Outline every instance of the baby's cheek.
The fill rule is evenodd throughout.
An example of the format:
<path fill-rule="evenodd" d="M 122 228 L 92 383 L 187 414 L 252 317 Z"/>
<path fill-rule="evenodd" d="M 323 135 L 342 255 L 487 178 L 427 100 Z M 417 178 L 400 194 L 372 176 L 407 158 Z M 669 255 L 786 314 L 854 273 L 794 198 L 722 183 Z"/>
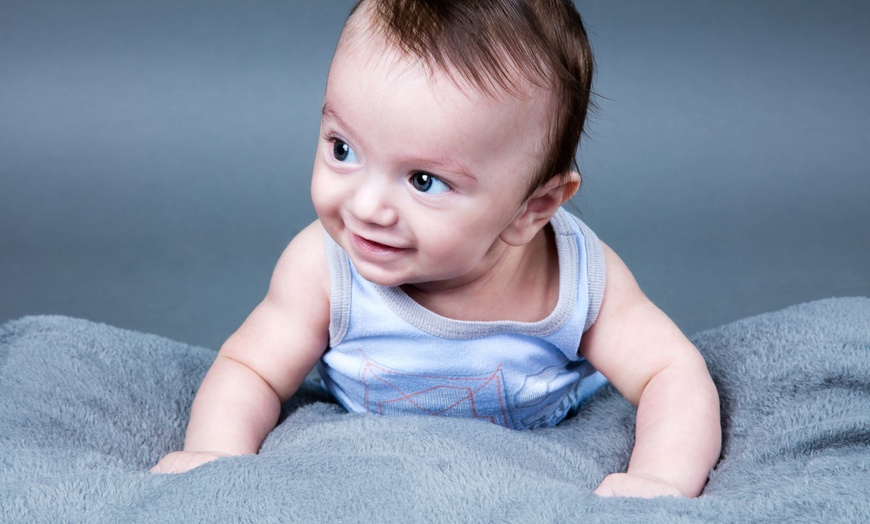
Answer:
<path fill-rule="evenodd" d="M 330 184 L 322 177 L 315 175 L 312 181 L 311 190 L 312 203 L 318 216 L 323 219 L 337 214 L 339 199 L 336 190 L 329 188 Z"/>
<path fill-rule="evenodd" d="M 435 266 L 440 267 L 454 276 L 458 276 L 470 272 L 481 262 L 486 251 L 482 246 L 483 242 L 471 235 L 466 234 L 466 230 L 458 229 L 455 234 L 441 235 L 428 239 L 427 246 L 427 257 Z"/>

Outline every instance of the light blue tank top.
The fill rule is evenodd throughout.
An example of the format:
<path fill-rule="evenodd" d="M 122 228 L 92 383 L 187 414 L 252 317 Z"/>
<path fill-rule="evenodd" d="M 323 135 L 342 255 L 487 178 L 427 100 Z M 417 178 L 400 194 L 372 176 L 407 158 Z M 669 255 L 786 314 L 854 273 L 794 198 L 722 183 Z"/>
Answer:
<path fill-rule="evenodd" d="M 326 237 L 331 283 L 330 346 L 317 367 L 324 384 L 338 402 L 349 411 L 392 415 L 401 414 L 433 415 L 476 418 L 517 430 L 555 426 L 607 380 L 578 354 L 581 336 L 595 322 L 604 291 L 605 269 L 603 252 L 597 237 L 582 221 L 560 209 L 549 222 L 555 234 L 560 272 L 558 304 L 547 318 L 536 322 L 501 321 L 483 322 L 448 319 L 425 309 L 397 287 L 385 287 L 367 281 L 358 274 L 346 254 L 330 237 Z"/>

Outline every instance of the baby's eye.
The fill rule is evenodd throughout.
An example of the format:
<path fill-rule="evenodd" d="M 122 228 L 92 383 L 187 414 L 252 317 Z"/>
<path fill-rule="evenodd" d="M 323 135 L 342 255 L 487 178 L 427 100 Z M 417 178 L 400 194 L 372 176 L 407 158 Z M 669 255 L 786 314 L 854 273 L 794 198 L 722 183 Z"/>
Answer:
<path fill-rule="evenodd" d="M 444 193 L 450 191 L 450 187 L 435 176 L 425 172 L 417 172 L 412 175 L 410 180 L 415 189 L 423 193 L 436 194 Z"/>
<path fill-rule="evenodd" d="M 357 163 L 359 162 L 355 152 L 353 150 L 347 143 L 339 139 L 335 139 L 333 143 L 333 157 L 340 162 Z"/>

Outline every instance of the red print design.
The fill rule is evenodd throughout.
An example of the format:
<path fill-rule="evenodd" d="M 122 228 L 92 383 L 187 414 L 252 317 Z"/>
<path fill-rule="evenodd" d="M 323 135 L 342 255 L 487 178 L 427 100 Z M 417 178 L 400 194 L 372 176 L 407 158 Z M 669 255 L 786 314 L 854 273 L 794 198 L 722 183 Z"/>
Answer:
<path fill-rule="evenodd" d="M 446 376 L 405 373 L 385 367 L 370 359 L 361 349 L 364 361 L 359 375 L 365 388 L 365 407 L 367 411 L 379 414 L 411 414 L 460 417 L 485 420 L 497 425 L 510 427 L 506 410 L 503 380 L 500 363 L 493 372 L 475 376 L 450 377 Z"/>

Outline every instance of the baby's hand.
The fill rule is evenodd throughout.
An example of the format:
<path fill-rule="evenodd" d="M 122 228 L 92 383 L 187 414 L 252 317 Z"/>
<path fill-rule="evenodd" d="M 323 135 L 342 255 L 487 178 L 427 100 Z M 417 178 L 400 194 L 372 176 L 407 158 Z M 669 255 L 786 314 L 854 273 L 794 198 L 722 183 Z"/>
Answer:
<path fill-rule="evenodd" d="M 188 471 L 213 460 L 227 456 L 227 454 L 223 454 L 211 452 L 202 452 L 183 451 L 170 453 L 163 457 L 149 472 L 154 473 L 162 474 L 169 473 L 182 473 Z"/>
<path fill-rule="evenodd" d="M 662 496 L 671 496 L 680 497 L 684 496 L 677 487 L 661 480 L 643 477 L 626 473 L 614 473 L 606 477 L 594 492 L 597 496 L 608 497 L 628 497 L 651 498 Z"/>

